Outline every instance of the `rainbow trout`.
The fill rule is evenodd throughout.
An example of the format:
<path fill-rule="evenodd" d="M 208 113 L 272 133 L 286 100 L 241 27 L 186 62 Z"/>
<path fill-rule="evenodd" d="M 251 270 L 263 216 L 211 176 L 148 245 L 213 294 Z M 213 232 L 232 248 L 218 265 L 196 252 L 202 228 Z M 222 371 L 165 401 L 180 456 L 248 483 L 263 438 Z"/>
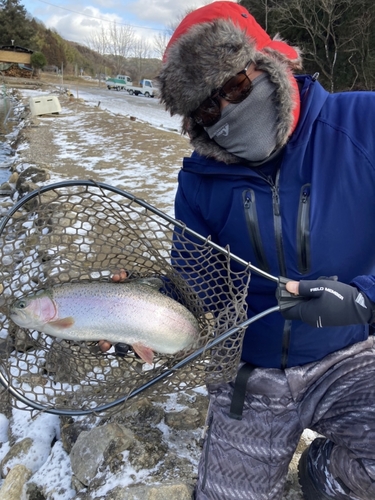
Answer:
<path fill-rule="evenodd" d="M 152 363 L 154 352 L 165 354 L 173 354 L 190 346 L 198 337 L 199 331 L 198 322 L 192 313 L 178 302 L 159 292 L 163 282 L 157 278 L 144 278 L 119 284 L 99 282 L 62 284 L 55 286 L 50 289 L 42 290 L 15 301 L 10 307 L 10 318 L 20 327 L 38 331 L 59 338 L 76 341 L 90 341 L 107 340 L 113 344 L 120 343 L 130 344 L 134 350 L 146 363 Z"/>

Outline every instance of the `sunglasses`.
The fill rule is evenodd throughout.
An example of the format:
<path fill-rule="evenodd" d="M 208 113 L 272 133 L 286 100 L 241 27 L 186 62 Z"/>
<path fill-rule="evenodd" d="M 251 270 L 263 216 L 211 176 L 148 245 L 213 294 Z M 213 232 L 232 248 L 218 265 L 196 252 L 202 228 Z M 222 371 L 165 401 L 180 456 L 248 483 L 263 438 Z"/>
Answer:
<path fill-rule="evenodd" d="M 251 64 L 251 60 L 245 68 L 227 81 L 224 85 L 217 89 L 214 89 L 209 97 L 203 101 L 197 109 L 190 114 L 191 118 L 199 125 L 205 127 L 209 127 L 218 122 L 221 116 L 221 110 L 219 97 L 224 98 L 228 103 L 238 104 L 248 97 L 251 92 L 253 87 L 251 81 L 247 75 L 247 71 Z"/>

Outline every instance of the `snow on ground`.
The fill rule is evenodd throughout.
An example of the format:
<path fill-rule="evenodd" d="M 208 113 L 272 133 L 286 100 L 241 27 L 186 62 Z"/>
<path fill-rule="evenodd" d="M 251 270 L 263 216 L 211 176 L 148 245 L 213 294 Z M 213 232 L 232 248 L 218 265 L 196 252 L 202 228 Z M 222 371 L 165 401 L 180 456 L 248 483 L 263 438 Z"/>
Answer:
<path fill-rule="evenodd" d="M 53 132 L 52 140 L 57 151 L 53 156 L 54 162 L 49 183 L 70 179 L 88 179 L 93 174 L 93 179 L 118 187 L 147 201 L 173 216 L 173 203 L 177 182 L 177 174 L 181 166 L 182 156 L 191 154 L 191 148 L 186 137 L 182 138 L 180 132 L 180 118 L 169 114 L 160 103 L 158 99 L 130 96 L 125 93 L 96 88 L 73 93 L 85 102 L 91 113 L 82 113 L 82 107 L 71 104 L 64 107 L 58 118 L 48 115 L 37 117 L 47 132 Z M 21 92 L 25 99 L 42 95 L 41 90 L 25 90 Z M 23 161 L 27 161 L 28 143 L 19 146 L 18 151 L 25 153 Z M 92 116 L 102 116 L 104 111 L 109 112 L 104 125 L 102 120 L 95 121 Z M 150 132 L 150 128 L 158 129 L 154 137 Z M 128 127 L 129 119 L 134 120 L 134 127 Z M 142 123 L 148 124 L 144 130 L 139 128 Z M 65 168 L 69 165 L 75 165 L 72 169 Z"/>
<path fill-rule="evenodd" d="M 86 104 L 92 107 L 99 107 L 115 114 L 126 116 L 133 116 L 142 121 L 155 127 L 179 133 L 181 126 L 181 117 L 177 116 L 170 116 L 169 112 L 166 112 L 163 106 L 158 99 L 132 96 L 128 96 L 121 92 L 111 91 L 101 90 L 105 93 L 98 94 L 95 89 L 76 90 L 72 89 L 71 91 L 74 96 L 84 100 Z M 22 89 L 21 92 L 24 97 L 33 97 L 43 95 L 48 95 L 50 92 L 38 90 Z"/>

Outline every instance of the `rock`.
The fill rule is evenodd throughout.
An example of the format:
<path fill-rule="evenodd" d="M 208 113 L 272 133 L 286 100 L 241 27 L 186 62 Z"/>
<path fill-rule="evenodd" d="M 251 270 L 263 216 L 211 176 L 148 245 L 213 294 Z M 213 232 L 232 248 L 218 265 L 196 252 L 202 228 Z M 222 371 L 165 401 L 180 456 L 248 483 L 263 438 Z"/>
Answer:
<path fill-rule="evenodd" d="M 0 195 L 6 196 L 10 196 L 14 193 L 14 189 L 13 188 L 9 183 L 10 182 L 6 182 L 0 185 Z"/>
<path fill-rule="evenodd" d="M 19 174 L 17 172 L 13 172 L 8 180 L 9 183 L 11 184 L 15 184 L 17 181 L 19 177 Z"/>
<path fill-rule="evenodd" d="M 90 431 L 83 431 L 79 436 L 71 451 L 70 455 L 72 471 L 81 483 L 87 486 L 95 476 L 100 466 L 104 464 L 106 456 L 110 453 L 117 454 L 129 449 L 134 445 L 134 434 L 129 430 L 122 426 L 115 423 L 111 423 L 95 428 Z"/>
<path fill-rule="evenodd" d="M 192 500 L 193 496 L 193 486 L 181 483 L 175 483 L 173 484 L 168 484 L 153 486 L 132 486 L 124 488 L 118 487 L 108 492 L 105 498 L 113 500 L 188 500 Z"/>
<path fill-rule="evenodd" d="M 35 348 L 35 344 L 31 336 L 27 332 L 16 325 L 12 323 L 9 326 L 8 334 L 12 337 L 13 341 L 14 348 L 19 352 L 26 352 L 31 349 Z"/>
<path fill-rule="evenodd" d="M 71 479 L 72 486 L 76 491 L 80 491 L 85 489 L 85 485 L 78 480 L 76 476 L 73 475 Z M 91 500 L 92 497 L 91 492 L 91 490 L 89 494 L 90 496 L 89 500 Z M 80 496 L 79 498 L 81 498 Z"/>
<path fill-rule="evenodd" d="M 0 464 L 1 470 L 1 476 L 5 478 L 11 469 L 13 465 L 12 462 L 20 460 L 23 456 L 27 454 L 32 446 L 33 442 L 32 438 L 25 438 L 14 445 L 4 457 Z"/>
<path fill-rule="evenodd" d="M 137 438 L 129 454 L 129 461 L 136 471 L 139 471 L 143 469 L 151 469 L 155 467 L 157 463 L 163 459 L 168 449 L 165 443 L 163 443 L 163 433 L 158 429 L 154 429 L 150 428 L 146 434 L 137 434 Z"/>
<path fill-rule="evenodd" d="M 48 169 L 32 166 L 29 167 L 21 173 L 20 173 L 16 183 L 17 191 L 19 188 L 25 181 L 30 181 L 35 184 L 36 183 L 42 183 L 50 179 L 50 175 Z"/>
<path fill-rule="evenodd" d="M 37 485 L 34 483 L 27 483 L 26 488 L 27 500 L 46 500 L 46 498 L 43 493 L 41 488 Z"/>
<path fill-rule="evenodd" d="M 0 216 L 5 216 L 13 206 L 14 205 L 12 202 L 8 201 L 2 201 L 0 205 Z"/>
<path fill-rule="evenodd" d="M 22 196 L 38 188 L 38 184 L 42 184 L 50 179 L 50 174 L 48 169 L 43 167 L 35 166 L 31 166 L 27 168 L 21 173 L 20 172 L 16 181 L 16 189 L 19 193 Z"/>
<path fill-rule="evenodd" d="M 11 416 L 12 412 L 11 397 L 9 392 L 6 388 L 2 387 L 0 387 L 0 413 L 2 413 L 5 417 L 9 419 Z M 0 442 L 0 449 L 2 448 L 3 444 L 3 443 Z M 1 353 L 0 351 L 0 355 L 1 357 Z M 4 428 L 3 431 L 4 433 Z"/>
<path fill-rule="evenodd" d="M 31 182 L 24 181 L 20 182 L 18 179 L 16 187 L 21 197 L 39 188 L 40 187 L 36 184 Z M 37 201 L 34 201 L 34 202 L 31 209 L 29 205 L 27 209 L 31 211 L 36 205 Z"/>
<path fill-rule="evenodd" d="M 80 422 L 76 422 L 75 421 L 64 423 L 61 427 L 61 439 L 63 447 L 67 453 L 70 453 L 79 436 L 81 432 L 85 431 L 89 431 L 91 429 L 85 424 Z"/>
<path fill-rule="evenodd" d="M 22 500 L 25 498 L 23 492 L 25 484 L 31 476 L 32 472 L 23 465 L 19 464 L 13 467 L 9 472 L 0 490 L 0 496 L 1 500 Z"/>
<path fill-rule="evenodd" d="M 41 439 L 36 442 L 31 437 L 26 437 L 12 446 L 1 462 L 1 471 L 2 477 L 6 477 L 9 471 L 17 464 L 21 464 L 30 469 L 32 473 L 36 472 L 45 462 L 48 458 L 51 448 L 50 443 L 45 442 Z M 41 447 L 41 440 L 43 445 Z"/>
<path fill-rule="evenodd" d="M 203 425 L 205 417 L 198 409 L 194 408 L 189 408 L 179 412 L 170 412 L 166 414 L 165 420 L 167 425 L 177 430 L 191 430 L 195 429 L 200 426 Z"/>
<path fill-rule="evenodd" d="M 197 475 L 195 467 L 189 459 L 185 457 L 179 456 L 178 452 L 169 451 L 166 455 L 164 461 L 158 469 L 158 474 L 157 478 L 163 480 L 170 481 L 170 482 L 174 481 L 178 478 L 184 481 L 189 481 L 196 478 Z"/>
<path fill-rule="evenodd" d="M 143 425 L 156 425 L 160 423 L 164 416 L 164 409 L 154 404 L 148 398 L 137 398 L 134 400 L 130 400 L 121 410 L 116 416 L 116 421 L 127 425 L 132 424 L 135 428 L 139 428 Z"/>

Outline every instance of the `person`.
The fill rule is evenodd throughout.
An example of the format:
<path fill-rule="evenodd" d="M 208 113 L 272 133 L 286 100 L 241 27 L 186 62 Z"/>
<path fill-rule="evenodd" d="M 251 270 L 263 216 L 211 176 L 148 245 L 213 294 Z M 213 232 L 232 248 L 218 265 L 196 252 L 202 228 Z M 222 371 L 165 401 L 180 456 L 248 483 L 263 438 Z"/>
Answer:
<path fill-rule="evenodd" d="M 166 49 L 159 77 L 160 97 L 169 113 L 182 116 L 182 131 L 188 135 L 194 150 L 190 158 L 184 158 L 175 199 L 175 217 L 197 232 L 222 246 L 229 245 L 231 252 L 272 275 L 287 277 L 287 291 L 303 299 L 293 302 L 292 306 L 266 316 L 250 325 L 243 339 L 242 360 L 235 382 L 209 385 L 209 412 L 195 495 L 197 500 L 269 500 L 282 498 L 289 464 L 305 428 L 320 434 L 302 454 L 299 464 L 299 479 L 305 499 L 375 500 L 375 361 L 372 328 L 375 306 L 375 95 L 370 92 L 329 93 L 318 83 L 318 75 L 303 75 L 301 52 L 279 37 L 271 38 L 242 5 L 227 1 L 216 1 L 187 14 L 175 30 Z M 275 283 L 253 273 L 247 296 L 248 316 L 253 316 L 277 304 Z"/>

